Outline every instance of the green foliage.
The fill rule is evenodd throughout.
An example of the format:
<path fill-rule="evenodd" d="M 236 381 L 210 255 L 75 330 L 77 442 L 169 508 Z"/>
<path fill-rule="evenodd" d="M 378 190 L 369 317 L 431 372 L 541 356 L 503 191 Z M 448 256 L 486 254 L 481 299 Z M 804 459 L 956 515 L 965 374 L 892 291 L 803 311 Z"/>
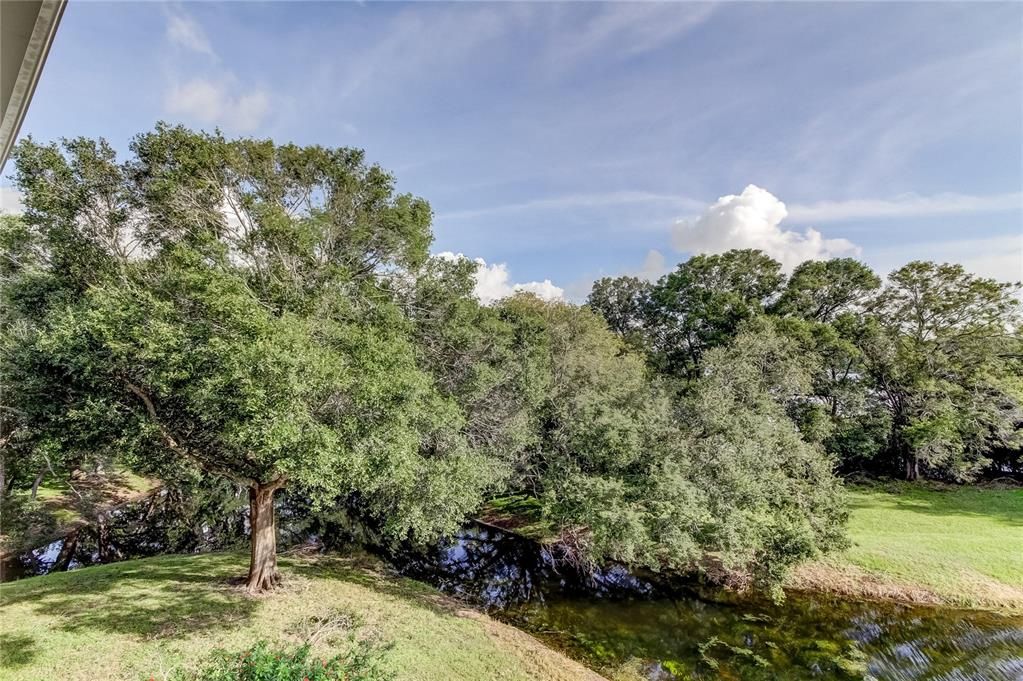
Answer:
<path fill-rule="evenodd" d="M 645 317 L 650 309 L 651 284 L 634 277 L 622 276 L 614 278 L 605 277 L 594 282 L 586 303 L 589 308 L 603 317 L 611 331 L 623 338 L 634 348 L 641 349 L 645 342 L 643 330 Z"/>
<path fill-rule="evenodd" d="M 667 373 L 692 378 L 696 375 L 704 352 L 710 348 L 725 344 L 734 336 L 742 322 L 761 313 L 767 302 L 776 294 L 784 279 L 780 264 L 758 250 L 731 250 L 721 255 L 698 255 L 679 265 L 676 270 L 662 278 L 652 290 L 646 316 L 646 326 L 656 366 Z"/>
<path fill-rule="evenodd" d="M 234 140 L 162 125 L 132 141 L 132 158 L 120 164 L 107 143 L 80 139 L 44 146 L 25 139 L 16 151 L 17 181 L 27 198 L 23 224 L 5 226 L 4 241 L 19 258 L 3 297 L 11 302 L 0 371 L 4 384 L 19 387 L 3 396 L 21 419 L 34 453 L 47 449 L 65 460 L 117 456 L 138 469 L 176 479 L 196 468 L 253 488 L 289 486 L 321 505 L 348 498 L 381 521 L 389 536 L 427 539 L 455 528 L 502 476 L 503 465 L 493 459 L 494 444 L 481 441 L 466 425 L 470 400 L 441 380 L 441 364 L 426 354 L 401 289 L 427 260 L 430 208 L 422 199 L 394 193 L 392 176 L 366 164 L 361 150 L 299 147 L 249 139 Z M 469 345 L 462 360 L 470 374 L 487 372 Z"/>
<path fill-rule="evenodd" d="M 797 364 L 809 375 L 810 385 L 794 392 L 782 386 L 770 391 L 770 398 L 783 406 L 805 441 L 822 445 L 836 456 L 841 469 L 969 481 L 988 471 L 1006 473 L 1023 469 L 1023 340 L 1021 336 L 1019 287 L 971 275 L 958 265 L 913 262 L 891 274 L 886 287 L 867 266 L 850 258 L 801 263 L 785 282 L 778 264 L 757 251 L 731 251 L 723 254 L 693 256 L 641 296 L 642 284 L 625 278 L 596 282 L 590 305 L 607 319 L 609 326 L 622 336 L 626 319 L 631 346 L 645 353 L 650 366 L 685 395 L 703 379 L 708 351 L 731 344 L 742 329 L 760 318 L 772 319 L 777 332 L 793 340 L 797 348 Z"/>
<path fill-rule="evenodd" d="M 972 480 L 989 462 L 984 453 L 994 448 L 1023 448 L 1023 364 L 1023 338 L 1020 334 L 1020 300 L 1014 295 L 1019 287 L 971 275 L 960 266 L 913 262 L 889 275 L 889 285 L 878 298 L 858 344 L 874 386 L 892 421 L 887 447 L 889 456 L 904 465 L 906 477 L 913 480 L 923 467 L 926 474 L 958 480 Z"/>
<path fill-rule="evenodd" d="M 774 308 L 775 314 L 792 315 L 803 319 L 820 322 L 830 322 L 840 314 L 851 311 L 863 305 L 871 293 L 880 287 L 880 279 L 868 267 L 850 257 L 823 261 L 806 261 L 795 268 Z"/>
<path fill-rule="evenodd" d="M 475 264 L 466 259 L 429 258 L 431 208 L 422 199 L 395 192 L 394 179 L 355 150 L 225 137 L 163 125 L 134 139 L 129 160 L 120 161 L 106 142 L 80 139 L 45 145 L 24 139 L 16 152 L 16 183 L 25 194 L 26 214 L 1 221 L 0 381 L 9 386 L 0 404 L 4 489 L 25 487 L 43 469 L 58 474 L 116 459 L 145 474 L 189 484 L 209 473 L 257 492 L 287 487 L 314 511 L 328 506 L 358 513 L 390 539 L 429 540 L 454 529 L 488 497 L 528 498 L 535 527 L 551 528 L 580 561 L 616 560 L 659 570 L 719 569 L 776 586 L 789 565 L 843 545 L 844 500 L 832 469 L 865 467 L 967 480 L 1020 449 L 1023 396 L 1019 307 L 1013 287 L 969 275 L 957 266 L 913 263 L 891 274 L 884 290 L 868 267 L 849 259 L 802 263 L 786 281 L 779 263 L 754 249 L 695 256 L 653 285 L 628 277 L 599 280 L 584 307 L 518 295 L 487 308 L 472 297 Z"/>
<path fill-rule="evenodd" d="M 430 368 L 438 390 L 459 406 L 466 417 L 461 427 L 467 439 L 502 467 L 512 462 L 516 453 L 536 444 L 536 429 L 531 409 L 542 397 L 544 387 L 535 337 L 500 310 L 481 306 L 472 294 L 475 263 L 464 258 L 451 261 L 433 257 L 420 272 L 414 286 L 406 293 L 417 351 L 423 365 Z"/>
<path fill-rule="evenodd" d="M 790 565 L 844 545 L 845 503 L 841 484 L 832 474 L 833 462 L 819 447 L 804 440 L 777 400 L 778 394 L 798 398 L 810 389 L 810 369 L 798 347 L 766 322 L 744 326 L 731 345 L 710 351 L 705 360 L 705 373 L 688 402 L 691 429 L 695 437 L 691 448 L 696 487 L 707 491 L 713 519 L 713 545 L 727 567 L 742 567 L 769 583 L 779 580 Z"/>
<path fill-rule="evenodd" d="M 179 671 L 171 678 L 175 681 L 385 681 L 394 677 L 380 665 L 382 657 L 380 652 L 367 642 L 352 640 L 346 653 L 327 658 L 313 656 L 308 643 L 293 649 L 273 648 L 264 640 L 241 652 L 215 651 L 197 671 Z"/>
<path fill-rule="evenodd" d="M 27 546 L 32 548 L 32 542 L 52 537 L 58 532 L 58 520 L 45 506 L 40 500 L 31 498 L 27 491 L 15 490 L 5 494 L 0 502 L 0 516 L 3 526 L 3 542 L 0 542 L 0 550 L 5 551 L 20 549 Z"/>
<path fill-rule="evenodd" d="M 648 376 L 641 358 L 631 352 L 588 310 L 561 304 L 546 304 L 528 296 L 508 300 L 503 307 L 546 328 L 549 378 L 545 401 L 540 405 L 541 443 L 529 456 L 517 485 L 541 499 L 543 517 L 580 561 L 614 560 L 666 571 L 716 570 L 715 564 L 767 585 L 775 583 L 793 563 L 842 544 L 843 503 L 839 484 L 831 474 L 831 461 L 817 448 L 804 442 L 773 397 L 774 392 L 804 390 L 810 383 L 792 343 L 769 327 L 741 330 L 733 344 L 706 352 L 703 378 L 694 385 L 689 398 L 681 404 Z"/>

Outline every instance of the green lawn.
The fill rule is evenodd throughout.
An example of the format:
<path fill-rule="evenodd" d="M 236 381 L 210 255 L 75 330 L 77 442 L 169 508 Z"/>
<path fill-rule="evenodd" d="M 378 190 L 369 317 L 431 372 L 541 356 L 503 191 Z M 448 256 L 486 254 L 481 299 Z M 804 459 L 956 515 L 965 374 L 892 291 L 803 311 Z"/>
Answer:
<path fill-rule="evenodd" d="M 899 597 L 901 591 L 915 600 L 929 600 L 967 606 L 991 607 L 1014 610 L 1023 609 L 1023 489 L 1001 489 L 923 485 L 893 484 L 882 487 L 850 489 L 851 512 L 849 534 L 853 546 L 842 554 L 796 572 L 796 586 L 827 588 L 828 572 L 838 591 L 854 592 L 859 588 L 867 595 Z"/>
<path fill-rule="evenodd" d="M 599 677 L 519 631 L 462 607 L 423 584 L 388 575 L 378 561 L 364 556 L 348 558 L 282 558 L 281 565 L 286 578 L 284 589 L 268 597 L 255 599 L 245 595 L 231 579 L 244 574 L 247 557 L 238 553 L 163 557 L 105 565 L 5 584 L 0 587 L 0 678 L 9 681 L 128 679 L 164 679 L 179 665 L 194 665 L 215 647 L 241 651 L 258 639 L 294 645 L 313 638 L 316 653 L 326 655 L 346 644 L 345 637 L 320 636 L 323 622 L 335 621 L 384 647 L 384 663 L 400 679 L 421 681 L 548 680 L 586 679 L 600 681 Z"/>

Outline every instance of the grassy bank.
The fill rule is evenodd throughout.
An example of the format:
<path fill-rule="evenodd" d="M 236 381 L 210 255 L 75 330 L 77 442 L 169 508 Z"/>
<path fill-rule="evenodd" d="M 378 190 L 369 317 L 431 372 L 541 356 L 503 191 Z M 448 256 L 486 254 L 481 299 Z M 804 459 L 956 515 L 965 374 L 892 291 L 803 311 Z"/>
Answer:
<path fill-rule="evenodd" d="M 841 554 L 797 569 L 790 582 L 793 588 L 831 591 L 851 595 L 1018 611 L 1023 610 L 1023 489 L 911 485 L 893 483 L 885 486 L 851 489 L 851 514 L 848 532 L 853 546 Z"/>
<path fill-rule="evenodd" d="M 0 678 L 10 681 L 128 679 L 164 679 L 177 667 L 193 665 L 215 648 L 240 651 L 259 639 L 296 645 L 312 638 L 316 654 L 329 655 L 345 641 L 322 633 L 353 634 L 376 641 L 384 648 L 384 664 L 400 679 L 420 681 L 485 680 L 600 681 L 600 677 L 519 631 L 470 610 L 420 583 L 386 574 L 384 568 L 372 558 L 282 558 L 281 566 L 286 578 L 285 588 L 269 597 L 256 599 L 245 596 L 232 580 L 246 571 L 246 557 L 235 553 L 188 556 L 172 556 L 105 565 L 5 584 L 0 587 Z"/>

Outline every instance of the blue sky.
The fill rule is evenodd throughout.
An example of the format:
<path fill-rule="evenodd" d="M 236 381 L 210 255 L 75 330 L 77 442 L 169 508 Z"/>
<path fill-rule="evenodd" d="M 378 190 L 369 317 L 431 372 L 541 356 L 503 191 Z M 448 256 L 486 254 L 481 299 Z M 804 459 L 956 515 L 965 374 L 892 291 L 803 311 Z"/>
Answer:
<path fill-rule="evenodd" d="M 1023 4 L 1017 3 L 566 3 L 185 3 L 95 3 L 70 1 L 22 132 L 43 139 L 78 135 L 105 136 L 122 150 L 131 136 L 162 120 L 301 143 L 359 146 L 398 177 L 399 188 L 426 197 L 435 209 L 435 249 L 485 259 L 488 285 L 502 292 L 518 282 L 550 281 L 572 299 L 584 296 L 594 277 L 626 273 L 656 276 L 691 253 L 737 246 L 760 246 L 790 266 L 806 256 L 857 255 L 883 272 L 911 259 L 957 260 L 984 275 L 1018 279 L 1023 268 Z"/>

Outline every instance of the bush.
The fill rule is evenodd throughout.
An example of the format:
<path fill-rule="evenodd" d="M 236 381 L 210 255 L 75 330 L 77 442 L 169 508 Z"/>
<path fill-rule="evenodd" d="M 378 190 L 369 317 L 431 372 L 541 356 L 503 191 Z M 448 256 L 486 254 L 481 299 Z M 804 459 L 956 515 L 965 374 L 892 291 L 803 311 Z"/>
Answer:
<path fill-rule="evenodd" d="M 172 677 L 172 681 L 389 681 L 393 676 L 381 668 L 381 651 L 366 641 L 356 641 L 353 637 L 348 652 L 329 658 L 312 657 L 310 644 L 305 644 L 291 651 L 271 648 L 265 641 L 261 641 L 243 652 L 215 651 L 204 665 L 194 671 L 180 671 Z"/>

